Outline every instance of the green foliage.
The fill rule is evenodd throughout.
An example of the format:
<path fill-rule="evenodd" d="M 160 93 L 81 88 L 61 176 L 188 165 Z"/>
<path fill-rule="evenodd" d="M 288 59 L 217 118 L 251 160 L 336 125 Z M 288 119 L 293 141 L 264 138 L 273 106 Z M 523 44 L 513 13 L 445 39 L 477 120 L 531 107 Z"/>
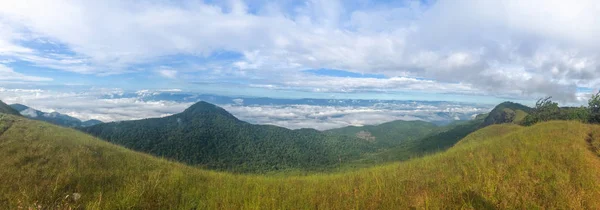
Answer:
<path fill-rule="evenodd" d="M 186 110 L 182 113 L 167 117 L 161 118 L 119 122 L 102 124 L 81 129 L 84 131 L 107 141 L 121 145 L 131 149 L 178 161 L 211 169 L 238 172 L 245 172 L 262 173 L 270 171 L 292 170 L 296 169 L 314 171 L 324 170 L 338 167 L 340 163 L 360 158 L 362 153 L 377 151 L 372 143 L 361 139 L 335 135 L 328 135 L 313 129 L 292 130 L 280 127 L 267 125 L 254 125 L 239 120 L 223 109 L 214 105 L 203 102 L 199 102 Z"/>
<path fill-rule="evenodd" d="M 454 147 L 444 152 L 408 161 L 346 173 L 320 174 L 305 176 L 280 176 L 238 175 L 208 171 L 164 160 L 107 143 L 74 130 L 12 116 L 5 115 L 0 120 L 0 126 L 8 121 L 11 125 L 0 137 L 0 201 L 0 209 L 289 209 L 600 209 L 600 158 L 588 148 L 597 144 L 599 126 L 572 122 L 547 122 L 528 127 L 516 127 L 512 125 L 496 125 L 483 128 L 468 136 Z"/>
<path fill-rule="evenodd" d="M 546 97 L 538 100 L 535 107 L 531 113 L 526 117 L 522 124 L 525 125 L 532 125 L 539 122 L 543 122 L 553 120 L 574 120 L 582 122 L 588 122 L 590 119 L 590 110 L 584 107 L 559 107 L 557 103 L 551 101 L 551 97 Z"/>
<path fill-rule="evenodd" d="M 596 93 L 597 94 L 592 95 L 588 102 L 588 108 L 590 116 L 589 117 L 589 121 L 592 123 L 600 123 L 600 92 Z"/>
<path fill-rule="evenodd" d="M 326 133 L 349 136 L 350 137 L 357 137 L 373 142 L 373 144 L 379 148 L 387 148 L 397 146 L 407 141 L 414 141 L 442 130 L 443 129 L 432 123 L 421 121 L 406 121 L 399 120 L 385 123 L 378 125 L 352 126 L 334 129 L 326 131 Z"/>
<path fill-rule="evenodd" d="M 387 148 L 384 148 L 379 152 L 366 155 L 366 157 L 356 161 L 350 162 L 346 167 L 368 167 L 373 165 L 398 161 L 403 161 L 446 150 L 454 145 L 461 139 L 480 128 L 484 118 L 476 118 L 475 120 L 467 121 L 459 121 L 443 127 L 438 127 L 427 135 L 420 138 L 408 139 L 400 142 L 395 146 Z"/>

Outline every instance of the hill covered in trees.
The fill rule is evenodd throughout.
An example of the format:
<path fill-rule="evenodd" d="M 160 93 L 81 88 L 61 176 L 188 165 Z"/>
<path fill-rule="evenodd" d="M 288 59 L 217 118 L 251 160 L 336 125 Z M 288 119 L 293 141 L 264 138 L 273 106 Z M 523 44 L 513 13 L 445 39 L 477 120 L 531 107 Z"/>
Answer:
<path fill-rule="evenodd" d="M 270 125 L 256 125 L 241 121 L 220 107 L 204 102 L 198 102 L 181 113 L 162 118 L 117 122 L 101 124 L 80 129 L 88 133 L 110 142 L 118 144 L 134 150 L 143 152 L 193 165 L 197 165 L 212 169 L 240 172 L 261 172 L 281 170 L 321 170 L 325 168 L 335 168 L 342 162 L 360 158 L 363 153 L 376 151 L 376 147 L 370 142 L 363 139 L 336 135 L 328 135 L 313 129 L 306 129 L 292 130 Z"/>
<path fill-rule="evenodd" d="M 32 108 L 25 105 L 19 104 L 11 104 L 10 107 L 17 111 L 22 115 L 31 119 L 39 120 L 51 123 L 62 126 L 69 127 L 85 127 L 94 125 L 102 123 L 102 122 L 98 120 L 94 120 L 82 121 L 79 119 L 63 114 L 56 112 L 49 113 L 40 111 Z"/>
<path fill-rule="evenodd" d="M 514 123 L 519 124 L 523 122 L 526 117 L 532 110 L 532 108 L 525 106 L 521 104 L 510 102 L 503 102 L 495 107 L 487 116 L 483 122 L 481 126 L 486 126 L 494 124 L 510 123 Z"/>
<path fill-rule="evenodd" d="M 529 127 L 507 124 L 487 126 L 469 135 L 447 151 L 408 161 L 360 170 L 355 172 L 301 176 L 275 176 L 241 175 L 207 171 L 132 151 L 100 140 L 75 130 L 14 116 L 0 114 L 0 127 L 8 128 L 0 132 L 0 152 L 5 158 L 0 159 L 0 209 L 202 209 L 455 209 L 600 209 L 600 160 L 598 150 L 600 135 L 600 126 L 564 121 L 543 122 Z"/>
<path fill-rule="evenodd" d="M 440 127 L 432 123 L 421 121 L 408 121 L 398 120 L 376 125 L 354 126 L 350 126 L 324 131 L 328 133 L 360 138 L 372 142 L 380 148 L 397 146 L 406 141 L 413 141 L 441 130 Z"/>

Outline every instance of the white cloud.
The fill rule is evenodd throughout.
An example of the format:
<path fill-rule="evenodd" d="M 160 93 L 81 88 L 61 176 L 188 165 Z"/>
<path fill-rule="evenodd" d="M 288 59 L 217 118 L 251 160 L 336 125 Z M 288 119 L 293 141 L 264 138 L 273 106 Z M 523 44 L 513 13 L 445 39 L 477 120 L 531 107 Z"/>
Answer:
<path fill-rule="evenodd" d="M 96 119 L 107 122 L 110 121 L 116 121 L 140 119 L 152 117 L 161 117 L 180 112 L 191 105 L 193 103 L 181 103 L 169 101 L 143 101 L 138 97 L 123 98 L 109 97 L 112 95 L 123 95 L 123 92 L 119 90 L 106 90 L 102 89 L 83 92 L 63 92 L 44 90 L 20 89 L 12 89 L 0 88 L 0 99 L 9 104 L 16 103 L 20 103 L 45 112 L 57 112 L 75 117 L 83 120 Z M 140 97 L 145 96 L 140 93 Z"/>
<path fill-rule="evenodd" d="M 448 103 L 430 104 L 414 102 L 397 104 L 382 102 L 366 106 L 305 105 L 301 104 L 291 105 L 248 105 L 242 104 L 242 99 L 236 99 L 226 104 L 219 104 L 225 109 L 241 120 L 259 124 L 270 124 L 294 129 L 299 128 L 313 128 L 321 130 L 353 125 L 357 126 L 382 123 L 394 120 L 410 120 L 443 121 L 457 117 L 465 118 L 477 113 L 488 111 L 490 107 L 484 106 L 463 105 Z M 193 104 L 192 102 L 181 102 L 166 100 L 147 100 L 147 98 L 156 95 L 156 91 L 141 90 L 134 95 L 126 96 L 122 90 L 114 89 L 94 89 L 83 92 L 63 92 L 34 89 L 12 89 L 0 88 L 0 99 L 8 104 L 20 103 L 45 112 L 57 112 L 75 117 L 83 120 L 96 119 L 106 122 L 115 121 L 131 120 L 166 116 L 181 112 Z M 436 114 L 440 112 L 448 113 L 450 117 L 442 117 Z"/>
<path fill-rule="evenodd" d="M 251 106 L 223 105 L 223 107 L 239 118 L 250 122 L 262 124 L 270 124 L 294 129 L 303 128 L 314 128 L 319 130 L 323 130 L 348 126 L 358 126 L 378 124 L 395 120 L 409 120 L 442 121 L 458 118 L 458 115 L 465 116 L 482 113 L 488 111 L 488 108 L 472 107 L 467 105 L 459 106 L 440 105 L 438 106 L 415 104 L 396 105 L 383 103 L 375 106 L 328 106 L 306 105 L 283 105 Z M 452 113 L 449 119 L 437 115 L 438 112 Z"/>
<path fill-rule="evenodd" d="M 173 79 L 175 79 L 177 77 L 177 73 L 179 73 L 175 70 L 161 69 L 163 70 L 158 70 L 158 73 L 162 76 L 166 78 Z"/>
<path fill-rule="evenodd" d="M 399 4 L 383 5 L 374 1 L 308 1 L 292 5 L 281 2 L 250 5 L 243 1 L 210 4 L 201 2 L 141 1 L 31 1 L 7 0 L 0 3 L 0 55 L 56 69 L 89 74 L 112 74 L 132 71 L 132 65 L 149 63 L 171 55 L 186 55 L 206 57 L 216 52 L 230 51 L 240 53 L 242 58 L 210 69 L 227 76 L 250 74 L 267 79 L 274 74 L 293 73 L 312 68 L 326 68 L 341 69 L 364 73 L 379 73 L 394 78 L 427 78 L 435 83 L 429 87 L 455 88 L 459 91 L 494 94 L 514 94 L 525 97 L 553 95 L 558 99 L 568 101 L 576 100 L 576 86 L 592 88 L 600 84 L 600 67 L 596 61 L 600 59 L 600 45 L 596 40 L 600 33 L 600 27 L 596 17 L 600 8 L 595 0 L 561 1 L 557 0 L 503 1 L 460 1 L 442 0 L 423 5 L 417 1 Z M 20 42 L 35 39 L 51 40 L 66 46 L 73 54 L 55 55 L 28 48 Z M 401 86 L 405 88 L 420 90 L 426 82 L 402 83 L 389 79 L 377 87 Z M 170 69 L 160 75 L 170 78 L 177 76 Z M 288 79 L 280 82 L 290 84 L 298 81 Z M 319 84 L 315 84 L 314 90 L 324 90 Z M 354 80 L 346 82 L 362 81 L 369 84 L 369 80 Z M 201 65 L 197 68 L 204 70 L 206 66 Z"/>

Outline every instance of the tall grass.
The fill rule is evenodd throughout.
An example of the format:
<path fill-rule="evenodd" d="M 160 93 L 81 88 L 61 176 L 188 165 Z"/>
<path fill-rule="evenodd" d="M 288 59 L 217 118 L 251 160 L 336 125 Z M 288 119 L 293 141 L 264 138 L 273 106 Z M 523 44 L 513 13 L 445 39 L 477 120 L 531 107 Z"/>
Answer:
<path fill-rule="evenodd" d="M 445 152 L 405 162 L 342 173 L 301 176 L 276 176 L 238 175 L 206 171 L 135 152 L 107 143 L 73 130 L 15 117 L 7 117 L 14 121 L 0 137 L 0 195 L 0 209 L 28 208 L 145 209 L 405 209 L 411 208 L 424 209 L 477 209 L 486 208 L 531 209 L 540 208 L 563 209 L 600 209 L 600 161 L 598 155 L 590 150 L 590 144 L 600 137 L 600 127 L 573 122 L 548 122 L 529 127 L 510 125 L 497 125 L 482 129 L 466 137 L 464 141 Z M 1 123 L 9 120 L 3 116 Z"/>

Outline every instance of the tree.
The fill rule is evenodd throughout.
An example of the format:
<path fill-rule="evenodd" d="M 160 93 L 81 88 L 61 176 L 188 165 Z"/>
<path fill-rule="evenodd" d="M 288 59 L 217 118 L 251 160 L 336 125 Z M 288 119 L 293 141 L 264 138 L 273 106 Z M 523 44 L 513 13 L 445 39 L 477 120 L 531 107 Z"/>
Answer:
<path fill-rule="evenodd" d="M 551 96 L 544 98 L 540 98 L 536 103 L 536 105 L 531 114 L 528 115 L 525 119 L 523 124 L 528 125 L 532 125 L 538 122 L 553 120 L 560 116 L 560 108 L 558 107 L 558 103 L 554 102 L 551 100 Z"/>
<path fill-rule="evenodd" d="M 588 109 L 590 114 L 589 118 L 589 122 L 592 123 L 600 123 L 600 91 L 597 93 L 592 95 L 590 99 L 588 101 Z"/>

